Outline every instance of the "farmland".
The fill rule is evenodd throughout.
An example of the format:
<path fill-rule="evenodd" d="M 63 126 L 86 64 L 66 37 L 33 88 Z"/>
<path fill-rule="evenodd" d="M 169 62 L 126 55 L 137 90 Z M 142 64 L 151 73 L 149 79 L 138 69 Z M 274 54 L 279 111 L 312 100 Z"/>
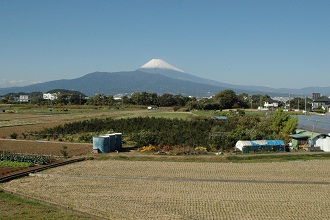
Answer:
<path fill-rule="evenodd" d="M 3 189 L 48 202 L 109 219 L 250 219 L 325 219 L 329 216 L 330 194 L 328 188 L 330 184 L 329 160 L 247 164 L 237 163 L 211 163 L 177 162 L 133 161 L 115 161 L 111 160 L 101 161 L 96 160 L 82 162 L 46 171 L 3 184 Z"/>
<path fill-rule="evenodd" d="M 179 156 L 157 155 L 153 152 L 142 154 L 130 146 L 125 146 L 128 152 L 123 152 L 100 155 L 91 154 L 92 143 L 72 143 L 55 140 L 36 140 L 32 138 L 23 138 L 22 133 L 28 133 L 72 122 L 94 118 L 105 118 L 124 119 L 143 116 L 188 119 L 194 116 L 207 116 L 213 113 L 205 111 L 191 112 L 174 112 L 169 109 L 150 111 L 143 109 L 129 109 L 121 110 L 101 108 L 87 109 L 55 109 L 51 112 L 47 109 L 18 109 L 13 108 L 16 113 L 5 113 L 0 115 L 0 151 L 8 151 L 16 153 L 61 156 L 61 149 L 66 146 L 69 157 L 83 156 L 94 157 L 94 159 L 44 171 L 0 185 L 0 189 L 56 207 L 90 214 L 94 217 L 109 219 L 327 219 L 330 214 L 329 208 L 330 162 L 326 153 L 304 155 L 299 153 L 290 154 L 288 159 L 285 154 L 256 155 L 249 161 L 245 155 L 234 155 L 229 153 L 225 155 L 201 155 Z M 43 219 L 49 218 L 49 215 L 40 213 L 57 213 L 40 206 L 24 216 L 26 209 L 22 210 L 22 214 L 8 214 L 7 219 L 22 219 L 26 218 Z M 22 208 L 26 205 L 16 205 L 7 200 L 2 201 L 0 197 L 0 203 L 5 207 L 17 206 Z M 52 217 L 60 219 L 64 215 L 69 219 L 78 217 L 61 213 Z M 13 133 L 17 133 L 17 139 L 9 139 Z M 295 159 L 295 162 L 278 162 Z"/>

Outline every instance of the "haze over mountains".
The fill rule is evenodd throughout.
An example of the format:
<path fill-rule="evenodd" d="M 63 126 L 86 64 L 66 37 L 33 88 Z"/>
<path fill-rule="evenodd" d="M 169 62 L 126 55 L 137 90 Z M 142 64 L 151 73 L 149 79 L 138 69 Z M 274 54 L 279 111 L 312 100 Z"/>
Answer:
<path fill-rule="evenodd" d="M 219 82 L 192 75 L 160 59 L 152 59 L 135 71 L 113 72 L 98 72 L 90 73 L 75 79 L 64 79 L 51 81 L 20 87 L 16 87 L 0 88 L 0 96 L 9 93 L 27 92 L 46 92 L 53 89 L 63 89 L 79 91 L 89 96 L 100 94 L 113 95 L 123 93 L 129 94 L 135 92 L 153 92 L 160 94 L 165 93 L 198 96 L 208 96 L 213 95 L 225 89 L 233 89 L 236 93 L 261 94 L 268 94 L 272 96 L 288 96 L 289 92 L 291 94 L 309 95 L 313 92 L 318 92 L 326 95 L 330 95 L 330 87 L 311 87 L 299 89 L 276 89 L 268 87 L 260 86 L 236 85 Z"/>

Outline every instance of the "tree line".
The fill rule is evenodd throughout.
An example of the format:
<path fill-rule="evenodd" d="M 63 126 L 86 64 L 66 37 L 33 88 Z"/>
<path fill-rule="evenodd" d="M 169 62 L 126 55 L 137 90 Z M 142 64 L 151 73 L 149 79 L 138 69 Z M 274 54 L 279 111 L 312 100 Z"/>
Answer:
<path fill-rule="evenodd" d="M 246 93 L 237 94 L 232 90 L 223 90 L 211 97 L 189 97 L 178 94 L 175 95 L 167 93 L 160 95 L 155 93 L 143 92 L 136 92 L 129 95 L 124 95 L 117 99 L 112 95 L 97 94 L 92 97 L 88 97 L 84 94 L 77 91 L 63 90 L 51 90 L 46 93 L 57 93 L 57 99 L 53 100 L 47 100 L 43 99 L 43 94 L 40 92 L 28 93 L 9 93 L 2 97 L 0 101 L 2 103 L 13 103 L 18 102 L 13 99 L 21 94 L 28 94 L 30 99 L 30 104 L 45 105 L 57 105 L 61 106 L 68 105 L 82 105 L 105 106 L 120 108 L 127 106 L 142 106 L 165 107 L 175 107 L 180 108 L 184 107 L 188 110 L 196 109 L 207 110 L 216 110 L 238 108 L 251 108 L 255 109 L 259 106 L 263 106 L 264 102 L 272 99 L 268 94 L 262 95 L 260 94 L 250 95 Z M 297 97 L 290 100 L 289 103 L 279 102 L 279 108 L 289 104 L 291 109 L 303 109 L 305 108 L 310 109 L 312 101 L 313 100 Z"/>
<path fill-rule="evenodd" d="M 107 118 L 103 119 L 94 118 L 92 119 L 69 123 L 51 128 L 47 128 L 36 133 L 43 138 L 64 138 L 67 136 L 78 135 L 78 140 L 91 143 L 93 135 L 111 132 L 122 132 L 126 141 L 133 142 L 137 147 L 146 146 L 150 144 L 158 146 L 170 146 L 193 147 L 203 146 L 209 149 L 227 151 L 232 150 L 238 140 L 278 139 L 284 140 L 287 144 L 289 140 L 289 134 L 293 132 L 297 125 L 297 118 L 292 118 L 285 112 L 281 111 L 273 112 L 271 116 L 250 116 L 242 114 L 232 114 L 227 117 L 227 120 L 218 120 L 207 117 L 196 117 L 189 120 L 147 117 L 143 117 L 120 119 Z"/>

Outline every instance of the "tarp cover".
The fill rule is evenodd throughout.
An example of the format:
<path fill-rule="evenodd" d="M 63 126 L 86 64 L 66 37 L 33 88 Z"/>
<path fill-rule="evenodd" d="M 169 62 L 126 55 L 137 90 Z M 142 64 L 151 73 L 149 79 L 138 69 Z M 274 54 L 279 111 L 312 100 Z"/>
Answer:
<path fill-rule="evenodd" d="M 256 141 L 250 141 L 251 146 L 283 146 L 285 145 L 283 141 L 281 140 L 258 140 Z"/>

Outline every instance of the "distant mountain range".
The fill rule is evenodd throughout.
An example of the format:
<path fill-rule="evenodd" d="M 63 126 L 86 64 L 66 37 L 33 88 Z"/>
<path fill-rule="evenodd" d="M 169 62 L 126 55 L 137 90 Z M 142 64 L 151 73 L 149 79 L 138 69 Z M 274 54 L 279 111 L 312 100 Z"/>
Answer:
<path fill-rule="evenodd" d="M 276 89 L 268 87 L 258 86 L 235 85 L 231 84 L 223 83 L 195 76 L 185 72 L 159 59 L 153 59 L 142 66 L 138 70 L 123 72 L 98 72 L 90 73 L 75 79 L 66 79 L 50 81 L 21 87 L 0 88 L 0 95 L 4 95 L 8 93 L 13 93 L 24 92 L 28 93 L 33 92 L 46 92 L 53 89 L 63 89 L 79 91 L 89 96 L 100 94 L 112 95 L 125 93 L 129 94 L 135 92 L 154 92 L 158 94 L 168 93 L 173 94 L 180 94 L 186 96 L 192 95 L 200 97 L 213 95 L 225 89 L 233 89 L 236 93 L 261 94 L 267 94 L 273 96 L 288 96 L 288 94 L 310 95 L 314 92 L 318 92 L 326 95 L 330 95 L 330 87 L 311 87 L 299 89 L 285 89 L 287 88 Z"/>

